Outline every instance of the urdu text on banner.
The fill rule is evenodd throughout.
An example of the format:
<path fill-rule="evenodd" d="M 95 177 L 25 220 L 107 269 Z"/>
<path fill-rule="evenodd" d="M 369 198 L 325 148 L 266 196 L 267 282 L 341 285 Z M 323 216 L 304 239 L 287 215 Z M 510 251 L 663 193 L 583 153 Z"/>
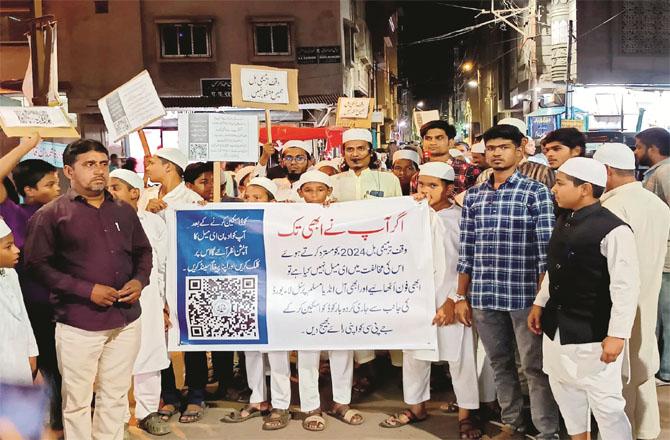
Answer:
<path fill-rule="evenodd" d="M 272 350 L 435 349 L 437 329 L 431 324 L 435 311 L 432 248 L 427 204 L 414 202 L 410 197 L 339 203 L 326 207 L 314 204 L 250 203 L 224 203 L 201 206 L 182 206 L 169 212 L 170 247 L 167 288 L 173 326 L 169 333 L 169 349 L 183 351 L 226 350 Z"/>

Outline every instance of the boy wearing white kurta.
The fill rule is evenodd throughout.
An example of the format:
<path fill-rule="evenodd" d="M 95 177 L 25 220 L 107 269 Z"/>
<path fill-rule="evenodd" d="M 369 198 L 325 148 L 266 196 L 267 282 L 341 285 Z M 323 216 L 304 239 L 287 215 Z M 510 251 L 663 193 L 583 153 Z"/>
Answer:
<path fill-rule="evenodd" d="M 310 431 L 321 431 L 325 429 L 325 420 L 321 412 L 319 386 L 319 367 L 321 356 L 321 351 L 298 351 L 298 364 L 299 386 L 301 410 L 306 416 L 302 424 L 303 428 Z M 353 374 L 354 352 L 349 350 L 336 350 L 328 352 L 329 357 L 334 406 L 328 412 L 328 414 L 348 424 L 359 425 L 363 423 L 363 417 L 360 412 L 349 407 L 353 382 Z M 297 184 L 297 193 L 305 203 L 325 204 L 332 193 L 332 185 L 330 177 L 321 171 L 311 170 L 301 175 L 300 179 Z"/>
<path fill-rule="evenodd" d="M 548 271 L 528 318 L 529 329 L 536 334 L 544 332 L 543 347 L 543 369 L 548 376 L 552 391 L 565 421 L 567 430 L 573 439 L 588 439 L 590 414 L 595 416 L 603 439 L 632 439 L 631 426 L 624 410 L 625 402 L 622 393 L 622 370 L 624 345 L 629 338 L 635 316 L 640 286 L 637 253 L 633 233 L 628 225 L 600 204 L 599 198 L 606 186 L 607 173 L 604 165 L 592 159 L 572 157 L 559 168 L 556 183 L 552 189 L 559 207 L 571 210 L 559 217 L 551 237 L 548 252 Z"/>
<path fill-rule="evenodd" d="M 287 351 L 271 351 L 266 353 L 270 369 L 270 382 L 272 411 L 267 400 L 267 393 L 265 375 L 265 353 L 258 351 L 245 351 L 245 359 L 248 385 L 252 392 L 248 405 L 242 409 L 225 416 L 220 420 L 225 423 L 239 423 L 263 415 L 267 415 L 263 424 L 262 430 L 277 430 L 286 427 L 290 419 L 289 407 L 291 398 L 290 363 Z M 250 180 L 244 192 L 244 201 L 258 203 L 275 202 L 278 191 L 277 185 L 270 179 L 263 177 L 255 177 Z"/>
<path fill-rule="evenodd" d="M 459 427 L 461 438 L 480 438 L 481 432 L 469 417 L 469 410 L 479 409 L 478 381 L 473 332 L 471 327 L 467 327 L 455 320 L 454 313 L 455 303 L 463 299 L 455 295 L 458 276 L 456 269 L 458 259 L 461 209 L 452 201 L 455 173 L 452 167 L 443 162 L 431 162 L 420 166 L 417 199 L 427 199 L 434 211 L 431 211 L 431 229 L 434 241 L 433 252 L 436 313 L 432 323 L 438 326 L 437 333 L 438 345 L 436 350 L 405 350 L 403 358 L 403 392 L 405 401 L 411 408 L 391 417 L 381 423 L 381 427 L 394 428 L 422 421 L 427 417 L 425 404 L 430 398 L 430 380 L 431 362 L 444 361 L 448 362 L 459 409 Z"/>
<path fill-rule="evenodd" d="M 150 284 L 143 289 L 140 301 L 142 312 L 140 319 L 142 332 L 139 351 L 133 367 L 133 391 L 136 403 L 135 412 L 139 427 L 154 435 L 163 435 L 170 432 L 169 426 L 158 413 L 161 394 L 161 371 L 170 365 L 165 338 L 165 324 L 163 312 L 165 301 L 165 269 L 167 254 L 167 231 L 165 223 L 158 215 L 145 211 L 139 211 L 138 216 L 152 248 L 152 268 L 150 276 Z M 117 169 L 110 173 L 109 192 L 118 200 L 124 201 L 137 209 L 137 203 L 144 186 L 142 178 L 131 170 Z"/>
<path fill-rule="evenodd" d="M 0 354 L 0 382 L 21 385 L 31 385 L 37 369 L 36 357 L 38 353 L 37 343 L 27 314 L 17 274 L 14 269 L 19 259 L 19 249 L 15 246 L 12 232 L 3 219 L 0 217 Z"/>

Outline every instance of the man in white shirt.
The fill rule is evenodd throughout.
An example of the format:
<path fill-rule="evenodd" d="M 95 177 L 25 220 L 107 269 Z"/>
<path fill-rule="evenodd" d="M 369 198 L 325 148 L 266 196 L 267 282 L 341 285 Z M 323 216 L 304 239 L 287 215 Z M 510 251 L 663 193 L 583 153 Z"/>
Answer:
<path fill-rule="evenodd" d="M 372 146 L 372 133 L 366 129 L 354 128 L 344 131 L 343 136 L 343 149 L 344 157 L 343 172 L 332 176 L 333 186 L 333 198 L 337 201 L 351 201 L 374 197 L 395 197 L 402 196 L 402 192 L 398 178 L 390 172 L 380 171 L 376 155 Z"/>
<path fill-rule="evenodd" d="M 161 371 L 170 365 L 165 338 L 164 306 L 165 302 L 165 275 L 167 255 L 167 229 L 163 220 L 157 215 L 147 211 L 139 211 L 138 216 L 152 248 L 152 268 L 150 276 L 150 284 L 143 289 L 140 301 L 142 312 L 140 317 L 141 327 L 141 336 L 140 347 L 133 369 L 133 393 L 136 401 L 135 412 L 139 427 L 153 435 L 164 435 L 171 432 L 168 423 L 162 419 L 158 412 L 161 398 Z M 137 210 L 138 200 L 144 187 L 143 179 L 131 170 L 116 169 L 110 173 L 108 190 L 116 199 L 127 203 Z"/>
<path fill-rule="evenodd" d="M 148 211 L 159 214 L 164 219 L 163 211 L 170 205 L 181 203 L 195 203 L 204 200 L 198 194 L 186 187 L 183 178 L 184 171 L 188 165 L 188 159 L 181 150 L 174 148 L 161 148 L 148 161 L 145 172 L 151 181 L 160 185 L 147 188 L 140 197 L 138 204 L 139 211 Z"/>
<path fill-rule="evenodd" d="M 607 166 L 607 184 L 606 191 L 600 199 L 603 207 L 607 208 L 632 227 L 635 239 L 638 255 L 644 256 L 644 263 L 640 265 L 640 274 L 641 286 L 636 316 L 632 331 L 629 350 L 630 360 L 630 377 L 624 378 L 623 394 L 626 400 L 626 412 L 633 427 L 634 439 L 656 439 L 660 434 L 660 418 L 654 373 L 659 369 L 659 355 L 657 347 L 655 317 L 657 316 L 663 266 L 667 249 L 666 242 L 670 229 L 670 208 L 651 192 L 643 188 L 642 184 L 636 181 L 635 174 L 636 167 L 634 153 L 627 145 L 619 143 L 606 143 L 598 148 L 593 158 Z"/>
<path fill-rule="evenodd" d="M 547 373 L 553 394 L 563 416 L 568 433 L 573 440 L 586 440 L 590 433 L 590 412 L 595 415 L 603 439 L 632 439 L 631 425 L 624 410 L 625 402 L 622 393 L 622 367 L 626 340 L 630 338 L 636 311 L 640 287 L 637 253 L 633 233 L 629 226 L 610 211 L 600 205 L 599 199 L 607 184 L 607 172 L 604 165 L 594 160 L 580 157 L 569 159 L 559 169 L 556 183 L 552 189 L 559 207 L 571 210 L 560 216 L 552 234 L 547 255 L 548 270 L 528 318 L 528 327 L 534 334 L 543 335 L 543 370 Z"/>

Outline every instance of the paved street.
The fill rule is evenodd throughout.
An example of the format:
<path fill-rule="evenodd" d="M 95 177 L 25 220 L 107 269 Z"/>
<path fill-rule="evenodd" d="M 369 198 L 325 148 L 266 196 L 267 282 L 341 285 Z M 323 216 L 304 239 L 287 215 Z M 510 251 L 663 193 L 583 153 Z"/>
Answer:
<path fill-rule="evenodd" d="M 198 440 L 203 439 L 271 439 L 275 440 L 286 439 L 354 439 L 358 440 L 389 439 L 457 439 L 458 427 L 456 414 L 443 414 L 439 409 L 439 405 L 450 399 L 452 393 L 444 393 L 437 395 L 437 399 L 429 405 L 430 418 L 421 424 L 390 430 L 381 428 L 377 425 L 386 415 L 394 412 L 403 407 L 400 390 L 396 385 L 391 385 L 374 394 L 363 403 L 355 406 L 364 413 L 366 420 L 362 426 L 352 427 L 330 417 L 326 417 L 326 431 L 319 433 L 306 432 L 301 426 L 300 421 L 293 420 L 286 429 L 274 432 L 265 432 L 261 430 L 262 422 L 260 418 L 241 424 L 224 424 L 218 421 L 226 412 L 226 408 L 234 407 L 239 408 L 241 404 L 226 402 L 212 402 L 212 407 L 208 408 L 203 421 L 191 425 L 179 424 L 176 417 L 171 422 L 173 433 L 162 438 L 166 440 L 181 439 Z M 660 401 L 663 431 L 659 439 L 670 439 L 670 387 L 658 388 Z M 157 439 L 131 426 L 132 439 Z"/>

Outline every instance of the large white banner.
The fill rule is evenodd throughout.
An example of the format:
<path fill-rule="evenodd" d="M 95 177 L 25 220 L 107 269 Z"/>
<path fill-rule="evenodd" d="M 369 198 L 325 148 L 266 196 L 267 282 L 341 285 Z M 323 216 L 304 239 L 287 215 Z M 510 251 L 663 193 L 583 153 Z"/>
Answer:
<path fill-rule="evenodd" d="M 435 312 L 432 248 L 427 204 L 414 202 L 410 197 L 338 203 L 328 207 L 302 203 L 224 203 L 207 205 L 207 210 L 196 205 L 169 212 L 170 248 L 167 289 L 173 325 L 169 333 L 169 349 L 183 351 L 222 350 L 258 350 L 433 349 L 436 345 L 436 328 L 430 324 Z"/>

